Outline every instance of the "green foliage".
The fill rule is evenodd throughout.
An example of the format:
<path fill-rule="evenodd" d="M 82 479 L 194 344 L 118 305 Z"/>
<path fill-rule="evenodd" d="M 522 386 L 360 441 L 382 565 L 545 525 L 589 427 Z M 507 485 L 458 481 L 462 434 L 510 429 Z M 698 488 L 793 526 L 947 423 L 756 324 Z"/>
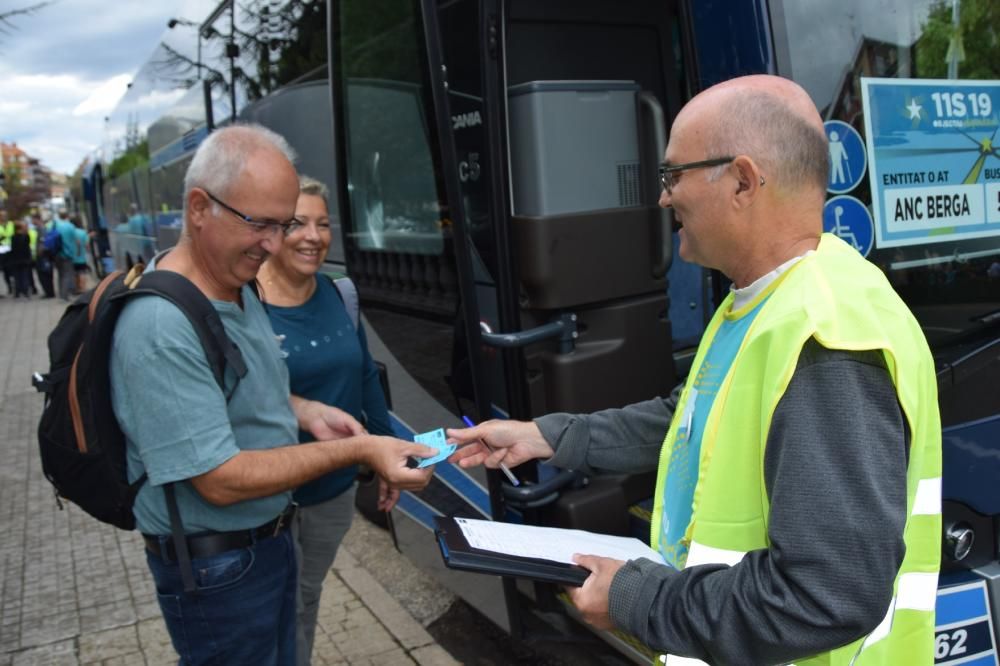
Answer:
<path fill-rule="evenodd" d="M 36 192 L 29 187 L 25 187 L 21 182 L 22 175 L 20 167 L 16 165 L 6 165 L 3 170 L 5 175 L 4 190 L 7 196 L 4 205 L 4 209 L 7 213 L 9 219 L 17 219 L 29 213 L 32 206 L 35 202 Z"/>
<path fill-rule="evenodd" d="M 995 0 L 961 0 L 960 11 L 960 29 L 965 58 L 958 66 L 959 77 L 963 79 L 1000 79 L 1000 3 Z M 931 9 L 921 36 L 916 45 L 916 75 L 923 78 L 947 78 L 947 55 L 954 29 L 952 23 L 952 0 L 939 0 Z"/>
<path fill-rule="evenodd" d="M 149 159 L 148 140 L 144 139 L 131 147 L 113 160 L 108 168 L 108 178 L 111 179 L 128 172 L 138 167 L 148 165 Z"/>

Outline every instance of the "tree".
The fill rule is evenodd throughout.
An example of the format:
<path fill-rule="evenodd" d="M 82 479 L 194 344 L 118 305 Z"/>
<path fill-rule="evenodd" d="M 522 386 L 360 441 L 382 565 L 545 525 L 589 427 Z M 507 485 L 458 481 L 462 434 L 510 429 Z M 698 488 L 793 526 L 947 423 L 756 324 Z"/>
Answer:
<path fill-rule="evenodd" d="M 111 180 L 138 167 L 147 165 L 149 161 L 148 140 L 144 139 L 133 145 L 129 146 L 119 155 L 114 159 L 108 167 L 107 176 L 109 180 Z"/>
<path fill-rule="evenodd" d="M 9 219 L 17 219 L 29 213 L 33 204 L 37 203 L 36 193 L 32 188 L 24 186 L 21 181 L 22 175 L 20 166 L 12 164 L 4 167 L 5 182 L 4 186 L 7 196 L 4 206 Z"/>
<path fill-rule="evenodd" d="M 31 15 L 54 2 L 56 0 L 48 0 L 24 7 L 8 10 L 0 12 L 0 35 L 7 35 L 17 28 L 13 20 L 20 16 L 27 16 Z"/>
<path fill-rule="evenodd" d="M 961 0 L 959 32 L 965 57 L 958 68 L 960 78 L 967 79 L 991 80 L 1000 78 L 1000 4 L 994 0 Z M 952 22 L 952 10 L 953 0 L 939 0 L 931 8 L 920 38 L 915 45 L 917 73 L 920 78 L 945 78 L 947 74 L 947 54 L 955 32 Z"/>

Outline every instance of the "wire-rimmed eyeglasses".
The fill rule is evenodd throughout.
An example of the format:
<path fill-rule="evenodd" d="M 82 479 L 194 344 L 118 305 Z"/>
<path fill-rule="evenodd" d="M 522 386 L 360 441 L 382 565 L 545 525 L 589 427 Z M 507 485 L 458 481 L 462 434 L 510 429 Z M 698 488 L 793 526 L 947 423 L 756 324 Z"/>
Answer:
<path fill-rule="evenodd" d="M 662 186 L 668 194 L 672 194 L 672 190 L 676 185 L 679 179 L 677 175 L 684 171 L 693 169 L 710 167 L 723 165 L 734 161 L 735 157 L 730 156 L 709 159 L 701 161 L 672 165 L 666 162 L 660 164 L 659 169 L 659 175 Z"/>
<path fill-rule="evenodd" d="M 304 223 L 294 217 L 285 222 L 274 220 L 259 220 L 243 213 L 223 201 L 207 190 L 201 188 L 211 200 L 232 214 L 256 234 L 263 236 L 274 236 L 280 230 L 283 235 L 287 236 L 303 227 Z"/>

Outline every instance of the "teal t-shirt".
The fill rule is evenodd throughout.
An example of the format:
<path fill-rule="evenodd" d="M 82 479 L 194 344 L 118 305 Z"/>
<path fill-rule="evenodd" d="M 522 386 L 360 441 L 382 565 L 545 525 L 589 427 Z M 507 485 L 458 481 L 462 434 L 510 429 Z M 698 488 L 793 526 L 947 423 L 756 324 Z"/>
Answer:
<path fill-rule="evenodd" d="M 87 263 L 87 251 L 86 249 L 89 242 L 89 234 L 83 229 L 79 228 L 75 228 L 75 234 L 78 245 L 75 246 L 76 251 L 74 254 L 73 263 L 78 265 Z"/>
<path fill-rule="evenodd" d="M 242 450 L 267 449 L 297 443 L 298 424 L 289 402 L 288 373 L 277 341 L 261 304 L 247 287 L 242 288 L 243 310 L 234 302 L 212 301 L 230 338 L 240 349 L 249 369 L 228 402 L 212 374 L 199 339 L 183 312 L 167 300 L 153 296 L 136 298 L 126 305 L 116 325 L 110 371 L 114 412 L 127 440 L 127 468 L 130 482 L 148 474 L 133 506 L 139 530 L 146 534 L 169 535 L 170 526 L 162 484 L 183 481 L 216 468 Z M 204 500 L 188 481 L 176 484 L 176 494 L 185 533 L 253 528 L 275 518 L 292 498 L 289 492 L 218 507 Z M 236 383 L 235 374 L 227 367 L 226 382 L 228 393 Z"/>
<path fill-rule="evenodd" d="M 295 395 L 338 407 L 365 424 L 367 431 L 377 435 L 393 435 L 385 399 L 380 382 L 377 368 L 369 352 L 363 325 L 356 329 L 336 288 L 327 277 L 319 275 L 314 295 L 302 305 L 293 307 L 266 306 L 274 332 L 280 336 L 290 376 L 291 392 Z M 333 498 L 350 488 L 357 473 L 357 467 L 352 465 L 332 472 L 301 487 L 294 494 L 295 501 L 303 506 L 310 506 Z M 299 432 L 299 442 L 310 442 L 316 439 L 310 432 Z"/>
<path fill-rule="evenodd" d="M 61 244 L 60 255 L 65 258 L 70 260 L 74 260 L 76 253 L 76 233 L 77 229 L 74 224 L 67 220 L 55 219 L 54 223 L 61 236 Z"/>
<path fill-rule="evenodd" d="M 721 386 L 730 370 L 750 326 L 769 297 L 765 297 L 750 310 L 734 318 L 724 320 L 715 335 L 690 388 L 684 411 L 680 416 L 676 438 L 671 454 L 663 493 L 664 503 L 660 537 L 660 551 L 666 561 L 677 569 L 683 568 L 688 548 L 682 541 L 692 517 L 694 492 L 698 478 L 701 443 L 708 417 Z"/>

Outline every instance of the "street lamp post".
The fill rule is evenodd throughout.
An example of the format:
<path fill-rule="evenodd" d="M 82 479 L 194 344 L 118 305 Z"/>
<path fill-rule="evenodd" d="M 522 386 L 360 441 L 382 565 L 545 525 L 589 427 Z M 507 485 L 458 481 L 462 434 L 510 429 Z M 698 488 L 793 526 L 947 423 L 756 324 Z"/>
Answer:
<path fill-rule="evenodd" d="M 222 0 L 200 26 L 199 32 L 207 37 L 215 29 L 213 25 L 227 9 L 230 13 L 230 29 L 229 40 L 226 45 L 226 55 L 230 60 L 230 80 L 229 84 L 230 90 L 231 119 L 235 121 L 236 115 L 235 72 L 235 58 L 239 55 L 239 50 L 234 40 L 235 36 L 235 3 L 231 0 Z"/>

